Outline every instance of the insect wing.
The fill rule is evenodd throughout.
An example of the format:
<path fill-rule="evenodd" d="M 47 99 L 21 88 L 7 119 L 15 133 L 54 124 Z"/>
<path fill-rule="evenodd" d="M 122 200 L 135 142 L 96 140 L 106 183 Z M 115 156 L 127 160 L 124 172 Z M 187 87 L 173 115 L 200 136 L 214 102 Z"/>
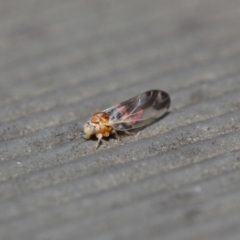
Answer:
<path fill-rule="evenodd" d="M 102 111 L 108 113 L 113 128 L 119 131 L 122 131 L 134 129 L 146 126 L 146 125 L 150 124 L 155 120 L 163 115 L 168 109 L 170 105 L 170 99 L 169 94 L 165 92 L 160 90 L 152 90 L 145 92 L 117 105 Z"/>

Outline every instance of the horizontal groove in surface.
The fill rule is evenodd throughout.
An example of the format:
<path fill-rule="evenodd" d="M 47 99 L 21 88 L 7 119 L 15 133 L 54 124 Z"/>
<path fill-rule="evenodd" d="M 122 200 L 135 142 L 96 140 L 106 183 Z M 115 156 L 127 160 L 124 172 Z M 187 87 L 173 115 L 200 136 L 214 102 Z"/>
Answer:
<path fill-rule="evenodd" d="M 144 238 L 150 235 L 150 234 L 154 228 L 156 236 L 163 236 L 166 234 L 171 235 L 172 232 L 179 231 L 183 228 L 187 228 L 189 223 L 187 217 L 190 222 L 192 217 L 197 225 L 204 225 L 207 229 L 207 223 L 210 224 L 208 229 L 214 231 L 215 229 L 211 226 L 212 221 L 227 215 L 226 219 L 231 216 L 233 216 L 239 209 L 238 198 L 239 200 L 239 194 L 233 193 L 229 196 L 214 197 L 216 201 L 210 201 L 197 204 L 191 209 L 186 206 L 169 212 L 164 214 L 158 212 L 158 201 L 155 205 L 152 201 L 148 201 L 148 205 L 146 211 L 144 208 L 144 204 L 135 209 L 122 209 L 122 212 L 113 213 L 106 216 L 107 219 L 102 220 L 102 225 L 98 223 L 97 228 L 92 231 L 85 228 L 87 230 L 81 232 L 86 239 L 101 239 L 110 239 L 118 232 L 120 236 L 123 235 L 123 239 L 139 239 L 140 237 Z M 77 227 L 77 221 L 59 226 L 55 229 L 50 229 L 47 235 L 50 235 L 56 231 L 64 231 L 73 229 Z M 94 225 L 95 221 L 97 222 L 101 220 L 97 218 L 86 223 L 86 227 L 90 222 Z M 224 212 L 227 203 L 228 209 L 228 214 L 224 213 Z M 39 231 L 39 239 L 41 239 L 42 233 L 44 231 Z M 107 231 L 109 226 L 111 226 L 111 230 Z M 162 214 L 162 218 L 159 218 L 159 214 Z M 118 219 L 115 218 L 116 214 L 118 215 Z M 184 218 L 187 221 L 180 221 Z M 223 212 L 218 210 L 222 208 Z M 128 227 L 131 225 L 132 230 Z M 131 218 L 134 214 L 135 218 Z M 218 228 L 220 224 L 219 220 L 218 224 Z M 121 229 L 120 227 L 116 225 L 121 225 Z M 215 221 L 213 225 L 216 225 Z M 62 230 L 61 227 L 65 227 Z M 221 225 L 224 226 L 223 222 Z M 151 214 L 150 208 L 152 212 Z"/>
<path fill-rule="evenodd" d="M 32 154 L 27 157 L 20 157 L 0 163 L 0 167 L 1 167 L 7 170 L 1 175 L 0 180 L 5 181 L 10 178 L 31 172 L 40 171 L 46 168 L 56 165 L 56 169 L 50 167 L 49 172 L 65 172 L 69 169 L 69 175 L 72 175 L 70 171 L 76 171 L 81 175 L 91 174 L 97 171 L 102 170 L 107 167 L 116 165 L 127 162 L 122 160 L 126 154 L 130 157 L 127 161 L 131 161 L 158 154 L 192 143 L 212 138 L 236 131 L 240 129 L 240 116 L 239 111 L 229 112 L 221 116 L 200 122 L 195 123 L 174 129 L 174 123 L 172 124 L 173 130 L 169 130 L 165 133 L 164 133 L 133 142 L 123 146 L 120 146 L 111 150 L 106 150 L 102 151 L 100 160 L 98 157 L 98 152 L 92 151 L 90 147 L 90 156 L 80 157 L 81 153 L 85 148 L 82 144 L 83 139 L 65 144 L 65 146 L 58 147 L 43 153 Z M 136 151 L 132 151 L 134 145 Z M 180 120 L 180 116 L 175 118 Z M 85 145 L 90 144 L 88 141 Z M 170 122 L 172 118 L 167 121 Z"/>
<path fill-rule="evenodd" d="M 140 199 L 151 198 L 152 195 L 156 195 L 160 192 L 170 191 L 171 195 L 171 189 L 177 189 L 179 196 L 185 196 L 184 190 L 178 187 L 183 187 L 189 184 L 191 185 L 206 184 L 209 186 L 207 179 L 215 178 L 214 182 L 220 183 L 217 177 L 232 171 L 239 169 L 239 150 L 231 151 L 227 153 L 210 158 L 201 159 L 198 155 L 197 163 L 180 166 L 172 167 L 167 170 L 163 167 L 168 164 L 167 162 L 173 158 L 176 159 L 179 157 L 180 150 L 179 150 L 163 156 L 157 156 L 150 159 L 126 166 L 120 169 L 124 170 L 130 167 L 135 168 L 144 169 L 144 165 L 152 165 L 158 163 L 158 168 L 163 169 L 159 173 L 152 176 L 146 176 L 142 179 L 132 182 L 132 184 L 126 184 L 118 186 L 102 191 L 101 193 L 89 194 L 83 198 L 83 202 L 81 202 L 82 197 L 76 191 L 69 193 L 69 198 L 61 202 L 59 196 L 55 196 L 53 201 L 48 201 L 49 194 L 40 194 L 46 197 L 44 202 L 40 203 L 39 200 L 38 194 L 33 195 L 36 197 L 32 198 L 26 195 L 18 197 L 0 204 L 0 209 L 3 214 L 0 217 L 0 222 L 7 218 L 18 217 L 22 214 L 28 212 L 34 212 L 38 210 L 38 208 L 48 208 L 54 204 L 57 208 L 60 214 L 69 215 L 68 210 L 63 210 L 67 213 L 61 213 L 61 209 L 64 209 L 64 206 L 71 209 L 77 206 L 81 209 L 78 213 L 80 217 L 82 214 L 91 216 L 96 214 L 99 212 L 105 212 L 109 208 L 121 207 L 123 205 L 128 204 Z M 214 191 L 227 191 L 222 185 L 222 188 L 216 188 Z M 210 188 L 210 193 L 214 194 L 213 189 Z M 176 204 L 173 202 L 168 202 L 169 205 Z M 12 208 L 12 212 L 5 211 Z M 29 199 L 35 200 L 31 203 L 29 201 Z M 231 188 L 235 188 L 234 183 Z M 184 147 L 183 151 L 188 149 Z M 200 187 L 204 190 L 204 186 Z M 48 210 L 44 213 L 47 214 Z M 46 192 L 52 192 L 50 190 Z"/>
<path fill-rule="evenodd" d="M 200 59 L 196 58 L 194 61 L 195 61 L 198 59 L 198 61 L 202 59 L 203 61 L 206 57 L 209 58 L 208 54 L 209 54 L 212 48 L 216 50 L 214 52 L 213 50 L 213 55 L 214 57 L 214 53 L 218 48 L 221 49 L 226 49 L 225 45 L 227 44 L 227 41 L 226 41 L 229 37 L 229 41 L 234 41 L 238 39 L 237 34 L 238 36 L 238 32 L 234 33 L 230 32 L 230 37 L 229 35 L 226 39 L 226 34 L 224 35 L 220 35 L 218 41 L 221 42 L 221 44 L 213 44 L 216 42 L 212 42 L 212 40 L 210 37 L 209 41 L 206 41 L 207 40 L 203 38 L 203 40 L 207 42 L 206 43 L 205 45 L 202 43 L 201 42 L 200 49 L 196 44 L 191 38 L 188 40 L 187 41 L 181 40 L 181 45 L 183 45 L 187 47 L 191 46 L 195 44 L 197 46 L 195 46 L 198 52 L 201 49 L 202 49 L 201 53 L 200 55 Z M 41 69 L 40 72 L 40 77 L 45 78 L 47 74 L 47 76 L 50 76 L 52 71 L 54 72 L 52 74 L 56 76 L 57 73 L 58 75 L 57 79 L 61 78 L 62 75 L 66 77 L 67 77 L 65 73 L 70 71 L 69 70 L 76 72 L 79 67 L 79 65 L 76 61 L 75 64 L 73 61 L 73 65 L 72 67 L 72 63 L 69 67 L 63 66 L 59 66 L 59 72 L 58 69 L 54 70 L 50 68 L 50 72 L 49 73 L 44 73 Z M 145 54 L 143 51 L 143 53 L 145 56 L 145 58 L 134 57 L 134 54 L 130 59 L 131 66 L 132 66 L 132 62 L 131 58 L 133 57 L 133 59 L 137 60 L 136 62 L 139 66 L 139 63 L 143 62 L 146 63 L 141 65 L 145 66 L 145 67 L 150 65 L 151 55 L 150 55 L 150 60 L 148 54 Z M 104 72 L 102 76 L 103 67 L 104 66 L 100 65 L 100 72 L 90 71 L 92 74 L 92 72 L 95 73 L 95 78 L 100 76 L 104 77 L 107 75 Z M 169 55 L 164 54 L 166 55 L 166 57 L 162 56 L 164 57 L 164 61 L 161 60 L 163 60 L 162 57 L 160 58 L 161 62 L 162 63 L 158 65 L 161 66 L 162 66 L 161 69 L 165 64 L 164 64 L 166 61 L 167 65 L 171 66 L 171 64 L 168 64 L 167 60 Z M 24 84 L 20 83 L 20 79 L 16 79 L 18 80 L 15 85 L 18 84 L 15 88 L 16 88 L 18 92 L 20 87 L 20 89 L 23 87 L 29 87 L 28 85 L 24 86 Z M 140 52 L 140 54 L 143 50 L 146 51 L 145 49 L 149 50 L 149 47 L 143 47 L 139 46 L 139 51 L 138 49 L 137 53 Z M 31 79 L 37 81 L 37 80 L 42 81 L 41 79 L 38 79 L 38 76 L 33 76 L 35 75 L 31 73 Z M 83 71 L 85 68 L 81 68 L 80 66 L 80 72 L 81 80 L 84 76 Z M 122 67 L 122 61 L 125 65 L 126 59 L 127 61 L 125 54 L 124 57 L 123 61 L 120 59 L 121 64 L 119 64 L 117 65 Z M 33 84 L 34 92 L 36 92 L 34 95 L 38 95 L 36 89 L 37 90 L 40 89 L 42 89 L 37 87 L 38 85 L 35 86 L 35 88 Z M 172 53 L 174 54 L 170 54 L 170 57 L 173 58 L 175 53 L 179 51 L 176 50 Z M 186 57 L 187 52 L 189 55 L 191 52 L 191 50 L 189 54 L 186 50 L 184 58 L 181 58 L 182 60 L 186 58 L 187 56 Z M 217 45 L 219 45 L 221 46 L 222 42 L 223 40 L 223 43 L 226 42 L 222 47 L 222 48 Z M 231 48 L 236 44 L 230 44 Z M 207 38 L 209 34 L 206 34 L 205 38 Z M 97 68 L 94 64 L 92 68 Z M 168 44 L 168 43 L 167 41 L 167 46 L 170 46 L 171 46 L 169 42 L 169 45 Z M 203 56 L 201 57 L 201 56 L 204 52 L 205 57 Z M 152 52 L 152 54 L 157 51 L 152 51 L 150 53 Z M 87 62 L 85 58 L 83 62 Z M 142 68 L 138 67 L 138 71 Z M 63 79 L 65 83 L 66 83 L 66 79 Z M 117 53 L 117 56 L 121 54 L 119 53 Z M 60 82 L 60 80 L 56 81 L 56 80 L 53 81 Z M 87 73 L 88 78 L 89 78 L 89 74 Z M 116 60 L 120 57 L 116 57 L 118 58 L 115 58 Z M 75 78 L 79 78 L 77 75 Z M 207 47 L 203 47 L 206 45 L 207 45 Z M 237 48 L 235 47 L 236 48 L 235 53 L 237 50 Z M 180 51 L 181 52 L 185 49 L 181 50 Z M 62 57 L 58 57 L 61 59 L 62 59 Z M 75 66 L 75 68 L 73 68 L 74 64 Z M 163 51 L 167 53 L 169 52 Z M 177 63 L 179 64 L 179 60 Z M 107 71 L 108 73 L 108 69 L 107 67 Z M 159 49 L 155 49 L 158 50 L 159 52 Z M 88 65 L 88 67 L 90 63 L 91 64 L 90 62 Z M 169 47 L 166 48 L 169 49 Z M 182 48 L 183 47 L 179 48 L 182 49 Z M 194 55 L 193 52 L 192 55 Z M 45 59 L 44 63 L 46 61 Z M 89 72 L 88 69 L 87 72 Z M 63 73 L 61 72 L 62 70 L 63 72 Z M 18 74 L 17 74 L 18 76 L 20 75 Z M 138 75 L 141 76 L 141 74 Z M 92 75 L 91 75 L 92 77 L 94 76 Z M 50 89 L 50 87 L 47 88 Z M 134 69 L 136 68 L 135 66 Z M 33 91 L 28 91 L 31 92 Z"/>
<path fill-rule="evenodd" d="M 187 221 L 180 221 L 183 214 L 190 220 L 193 217 L 198 217 L 199 224 L 204 224 L 205 221 L 209 221 L 224 214 L 224 208 L 233 213 L 239 208 L 239 204 L 236 204 L 239 198 L 239 194 L 234 187 L 224 192 L 213 191 L 215 188 L 220 189 L 225 187 L 227 183 L 237 183 L 239 180 L 239 171 L 235 171 L 204 182 L 189 187 L 185 187 L 176 197 L 180 198 L 180 207 L 169 208 L 165 208 L 165 204 L 164 197 L 159 196 L 166 196 L 168 192 L 163 193 L 163 195 L 154 195 L 149 199 L 143 199 L 133 204 L 129 204 L 120 208 L 114 208 L 110 211 L 101 213 L 92 217 L 86 218 L 80 216 L 76 219 L 58 224 L 58 226 L 53 226 L 50 221 L 48 226 L 39 219 L 46 232 L 49 229 L 48 235 L 56 231 L 71 233 L 76 226 L 82 226 L 82 231 L 78 234 L 85 239 L 88 236 L 100 238 L 101 232 L 106 238 L 105 234 L 114 234 L 119 225 L 121 226 L 120 230 L 124 232 L 131 222 L 131 229 L 141 225 L 141 229 L 147 230 L 149 226 L 157 224 L 158 228 L 158 233 L 164 234 L 168 233 L 168 229 L 163 229 L 166 224 L 170 227 L 174 227 L 175 231 L 177 231 L 182 227 L 186 227 Z M 36 236 L 39 234 L 41 236 L 43 231 L 40 227 L 36 233 L 36 230 L 30 228 L 30 232 Z M 207 191 L 209 195 L 202 199 L 200 195 L 201 191 Z M 12 227 L 17 227 L 21 224 L 20 219 L 13 223 Z M 97 227 L 90 229 L 87 227 L 90 223 Z M 27 226 L 30 221 L 25 223 L 23 218 L 23 226 Z M 111 226 L 111 231 L 105 231 L 108 226 Z M 188 204 L 182 206 L 184 199 Z M 160 214 L 165 217 L 162 218 L 156 217 Z M 184 193 L 184 189 L 188 190 Z M 215 193 L 215 197 L 211 194 Z"/>
<path fill-rule="evenodd" d="M 75 121 L 90 113 L 89 109 L 99 109 L 101 104 L 103 106 L 105 102 L 109 101 L 108 99 L 117 95 L 120 96 L 127 96 L 127 92 L 134 92 L 136 84 L 129 86 L 127 91 L 124 89 L 112 91 L 108 93 L 102 93 L 99 95 L 84 99 L 75 103 L 67 104 L 66 106 L 59 104 L 53 108 L 48 109 L 48 107 L 40 111 L 18 119 L 9 121 L 0 125 L 0 140 L 7 140 L 33 132 L 35 132 L 52 125 L 64 124 L 68 122 Z M 202 101 L 205 101 L 211 98 L 223 95 L 222 94 L 240 89 L 240 84 L 236 83 L 239 76 L 236 72 L 235 75 L 229 75 L 216 80 L 206 81 L 199 81 L 201 82 L 191 84 L 174 91 L 168 88 L 168 91 L 172 97 L 172 105 L 174 109 Z M 146 83 L 138 83 L 137 85 L 144 90 Z M 41 99 L 36 99 L 30 103 L 35 109 L 34 102 L 41 102 Z M 62 99 L 61 92 L 56 94 Z M 161 84 L 165 88 L 169 83 Z M 152 88 L 158 85 L 152 81 L 153 85 Z M 28 108 L 28 104 L 23 108 Z M 58 96 L 54 97 L 58 99 Z"/>
<path fill-rule="evenodd" d="M 48 171 L 39 172 L 27 177 L 20 178 L 16 181 L 10 181 L 4 182 L 0 185 L 1 199 L 4 200 L 10 199 L 29 192 L 36 191 L 36 195 L 41 194 L 41 200 L 45 194 L 49 197 L 47 193 L 58 189 L 62 189 L 62 191 L 58 192 L 61 196 L 72 196 L 83 197 L 83 196 L 101 191 L 124 184 L 136 181 L 162 172 L 170 169 L 193 163 L 195 161 L 199 161 L 205 157 L 211 157 L 222 153 L 223 146 L 228 151 L 235 150 L 240 144 L 239 131 L 233 133 L 222 136 L 215 139 L 206 140 L 202 143 L 204 151 L 201 151 L 196 145 L 192 148 L 187 146 L 176 150 L 172 150 L 168 153 L 158 155 L 158 157 L 148 161 L 134 162 L 119 167 L 111 168 L 103 172 L 82 178 L 78 176 L 81 170 L 81 162 L 77 163 L 73 166 L 63 168 L 54 172 L 55 168 Z M 55 197 L 60 198 L 60 195 L 51 198 Z"/>
<path fill-rule="evenodd" d="M 5 161 L 8 159 L 15 158 L 16 156 L 27 155 L 30 153 L 33 153 L 37 151 L 43 151 L 54 147 L 54 146 L 68 142 L 74 138 L 74 134 L 81 134 L 81 130 L 83 121 L 75 122 L 55 127 L 47 128 L 39 132 L 28 135 L 21 138 L 17 138 L 6 142 L 3 142 L 0 147 L 1 155 L 0 161 Z M 164 132 L 163 124 L 167 124 L 168 130 L 174 129 L 178 127 L 223 114 L 235 109 L 239 108 L 238 104 L 239 90 L 234 92 L 230 93 L 211 99 L 207 101 L 201 102 L 196 105 L 190 106 L 177 112 L 172 112 L 162 120 L 161 120 L 159 124 L 161 128 L 160 132 Z M 93 141 L 87 141 L 82 140 L 83 143 L 82 148 L 81 154 L 85 155 L 87 151 L 88 155 L 93 149 L 89 147 L 93 144 Z M 157 132 L 155 134 L 159 132 L 159 129 L 156 129 Z M 148 130 L 144 129 L 143 132 Z"/>
<path fill-rule="evenodd" d="M 85 44 L 89 44 L 91 47 L 95 45 L 100 45 L 104 51 L 104 47 L 115 49 L 120 44 L 116 44 L 120 40 L 122 46 L 123 39 L 128 38 L 128 40 L 131 35 L 138 42 L 139 32 L 143 37 L 149 34 L 142 34 L 142 21 L 146 27 L 148 24 L 149 28 L 145 27 L 145 31 L 153 30 L 157 27 L 159 27 L 159 21 L 163 26 L 165 25 L 163 21 L 161 23 L 162 16 L 165 16 L 162 18 L 166 18 L 166 14 L 159 14 L 159 11 L 157 9 L 156 13 L 152 12 L 150 17 L 149 14 L 145 20 L 143 16 L 142 17 L 134 21 L 129 22 L 122 27 L 118 28 L 103 29 L 103 31 L 92 34 L 86 37 L 83 37 L 76 32 L 76 36 L 63 35 L 64 37 L 54 44 L 51 41 L 50 43 L 49 49 L 47 45 L 41 52 L 33 51 L 29 51 L 29 53 L 34 53 L 34 55 L 32 56 L 27 55 L 25 60 L 24 57 L 21 62 L 17 60 L 18 65 L 23 64 L 29 63 L 29 58 L 34 62 L 39 55 L 40 58 L 43 54 L 49 56 L 60 53 L 67 48 L 72 49 L 68 47 L 77 45 L 80 50 L 82 46 L 78 44 L 82 44 L 85 48 L 89 46 Z M 222 22 L 218 20 L 216 23 L 222 27 L 219 29 L 213 28 L 212 31 L 216 31 L 216 34 L 219 34 L 225 27 L 224 23 L 225 21 L 223 18 Z M 163 35 L 161 36 L 166 37 L 166 33 L 169 34 L 175 34 L 177 32 L 171 31 L 167 28 L 162 28 L 161 31 L 156 33 Z M 106 39 L 115 39 L 111 44 L 106 43 Z M 15 61 L 7 64 L 10 66 L 15 65 Z M 213 15 L 212 18 L 208 19 L 209 22 L 214 21 Z M 226 30 L 230 30 L 228 25 Z M 58 61 L 62 61 L 62 59 L 57 59 Z M 208 29 L 211 28 L 211 24 L 210 24 Z M 63 42 L 63 44 L 59 45 L 60 42 Z M 205 31 L 207 29 L 199 29 Z M 136 37 L 133 36 L 137 33 Z M 217 15 L 220 13 L 218 11 Z"/>
<path fill-rule="evenodd" d="M 69 85 L 58 87 L 50 91 L 39 96 L 36 91 L 33 97 L 24 99 L 17 100 L 11 103 L 3 104 L 0 108 L 0 113 L 1 121 L 9 121 L 10 119 L 17 118 L 21 116 L 25 116 L 30 113 L 47 109 L 50 109 L 55 106 L 64 105 L 68 103 L 78 101 L 85 97 L 89 96 L 88 88 L 92 92 L 92 96 L 99 93 L 99 89 L 93 89 L 92 83 L 97 79 L 102 82 L 101 84 L 107 87 L 112 81 L 112 77 L 116 79 L 116 75 L 120 72 L 121 80 L 121 84 L 113 86 L 116 88 L 122 86 L 123 82 L 128 83 L 128 77 L 123 77 L 128 75 L 129 69 L 133 72 L 135 68 L 143 74 L 139 74 L 143 80 L 147 80 L 148 72 L 152 71 L 152 66 L 161 66 L 163 77 L 167 71 L 168 72 L 176 71 L 177 69 L 173 69 L 173 62 L 179 63 L 179 59 L 182 59 L 182 54 L 184 54 L 184 62 L 181 60 L 181 65 L 186 65 L 187 68 L 191 67 L 188 62 L 191 61 L 186 56 L 186 52 L 189 52 L 189 57 L 196 55 L 196 59 L 194 59 L 194 65 L 204 60 L 205 63 L 215 57 L 215 53 L 217 50 L 213 42 L 210 46 L 208 42 L 207 47 L 201 46 L 199 50 L 197 46 L 189 46 L 190 44 L 185 43 L 187 48 L 191 48 L 188 50 L 182 47 L 180 56 L 174 56 L 170 55 L 170 60 L 163 56 L 162 57 L 157 55 L 157 59 L 150 54 L 150 59 L 146 59 L 149 54 L 144 53 L 145 58 L 143 60 L 136 56 L 137 63 L 133 64 L 131 59 L 131 65 L 127 64 L 124 68 L 121 69 L 119 63 L 117 69 L 113 72 L 98 74 L 94 77 L 87 77 L 84 84 L 83 81 L 84 79 L 75 83 L 71 79 Z M 235 39 L 233 44 L 230 45 L 233 47 L 238 41 L 239 37 L 228 37 L 232 40 Z M 61 67 L 62 71 L 67 72 L 67 69 Z M 218 49 L 224 48 L 220 43 Z M 221 56 L 222 61 L 227 56 Z M 230 57 L 234 57 L 234 54 L 230 53 Z M 79 69 L 79 63 L 75 66 Z M 162 63 L 162 58 L 164 57 L 164 63 Z M 179 72 L 181 69 L 178 63 Z M 126 57 L 124 57 L 124 62 L 126 62 Z M 167 70 L 167 66 L 172 68 Z M 56 74 L 61 74 L 58 70 Z M 37 77 L 33 76 L 31 78 L 35 79 Z M 139 82 L 140 78 L 135 80 Z M 236 54 L 236 50 L 232 52 Z M 81 80 L 82 78 L 82 70 L 81 72 Z M 148 71 L 149 65 L 151 67 Z M 226 43 L 230 44 L 227 40 Z M 72 71 L 76 72 L 73 68 Z M 183 41 L 184 43 L 189 41 Z M 55 71 L 53 74 L 56 75 Z M 64 94 L 62 97 L 61 93 Z M 176 54 L 175 50 L 174 54 Z M 110 88 L 112 89 L 110 84 Z M 85 89 L 85 91 L 81 90 Z M 96 91 L 94 95 L 94 91 Z"/>
<path fill-rule="evenodd" d="M 77 34 L 75 38 L 72 35 L 70 41 L 65 38 L 63 44 L 58 43 L 62 41 L 57 41 L 57 44 L 53 43 L 49 46 L 47 46 L 39 52 L 33 51 L 29 51 L 30 53 L 34 52 L 29 57 L 27 54 L 25 58 L 18 59 L 13 62 L 8 63 L 9 70 L 14 71 L 11 66 L 16 64 L 21 71 L 21 62 L 23 63 L 23 67 L 30 67 L 35 69 L 36 73 L 33 76 L 37 81 L 38 71 L 40 74 L 49 73 L 52 71 L 51 66 L 53 66 L 57 63 L 57 68 L 61 73 L 61 68 L 66 67 L 66 62 L 65 58 L 66 52 L 71 56 L 71 52 L 76 55 L 76 51 L 71 50 L 75 47 L 77 51 L 81 50 L 75 62 L 77 63 L 77 61 L 86 62 L 86 54 L 88 57 L 88 51 L 85 55 L 84 49 L 92 48 L 94 45 L 96 49 L 99 43 L 100 47 L 97 48 L 97 52 L 94 54 L 105 54 L 102 51 L 110 49 L 117 49 L 119 45 L 121 46 L 125 41 L 127 45 L 128 42 L 132 43 L 130 36 L 139 30 L 141 35 L 142 25 L 143 18 L 140 22 L 138 21 L 126 25 L 121 29 L 113 29 L 113 31 L 105 35 L 102 31 L 98 34 L 92 35 L 88 38 L 81 40 L 81 35 Z M 7 86 L 14 83 L 14 82 L 22 84 L 30 80 L 25 78 L 20 78 L 14 75 L 14 78 L 11 78 L 10 81 L 3 82 L 5 86 Z M 157 25 L 159 21 L 159 12 L 152 18 L 148 18 L 149 25 L 152 26 L 153 24 Z M 56 86 L 66 85 L 66 80 L 63 79 L 55 82 Z M 108 39 L 113 39 L 112 44 L 106 44 Z M 166 33 L 161 31 L 164 37 L 169 31 L 168 29 Z M 52 56 L 56 57 L 56 61 L 52 61 Z M 39 89 L 35 89 L 37 93 L 37 91 L 41 90 L 40 92 L 44 91 L 44 89 Z M 39 63 L 44 66 L 42 70 L 39 66 Z M 140 40 L 136 37 L 140 35 L 136 35 L 135 40 L 138 41 Z M 135 27 L 135 31 L 132 31 L 132 27 Z M 117 44 L 119 39 L 121 44 L 119 44 Z M 144 33 L 143 37 L 148 34 Z M 90 59 L 92 55 L 90 52 Z M 7 73 L 9 72 L 7 67 Z M 169 32 L 172 34 L 172 31 Z"/>

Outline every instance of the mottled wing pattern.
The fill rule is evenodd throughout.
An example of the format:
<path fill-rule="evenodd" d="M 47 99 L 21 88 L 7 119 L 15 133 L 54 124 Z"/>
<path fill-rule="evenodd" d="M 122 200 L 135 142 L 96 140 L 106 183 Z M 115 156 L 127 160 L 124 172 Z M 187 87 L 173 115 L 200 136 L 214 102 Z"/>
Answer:
<path fill-rule="evenodd" d="M 117 105 L 109 108 L 103 111 L 109 115 L 110 124 L 111 122 L 113 128 L 119 131 L 122 131 L 134 129 L 146 126 L 152 122 L 157 118 L 161 117 L 168 109 L 170 105 L 170 99 L 169 94 L 163 91 L 159 90 L 149 90 Z"/>

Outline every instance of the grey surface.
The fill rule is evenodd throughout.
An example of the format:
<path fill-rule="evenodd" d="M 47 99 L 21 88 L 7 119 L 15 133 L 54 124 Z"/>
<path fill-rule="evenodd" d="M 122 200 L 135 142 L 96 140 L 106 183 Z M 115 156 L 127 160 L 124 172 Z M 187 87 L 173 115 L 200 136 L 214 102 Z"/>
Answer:
<path fill-rule="evenodd" d="M 50 240 L 54 239 L 117 240 L 175 239 L 180 240 L 240 240 L 240 229 L 240 67 L 240 0 L 185 0 L 139 1 L 91 0 L 87 1 L 71 0 L 46 0 L 42 1 L 20 0 L 2 1 L 0 3 L 0 203 L 0 240 Z M 122 142 L 110 137 L 96 152 L 92 150 L 96 142 L 82 140 L 81 135 L 82 125 L 94 111 L 101 110 L 149 89 L 161 89 L 170 93 L 172 103 L 169 115 L 134 136 L 125 136 Z"/>

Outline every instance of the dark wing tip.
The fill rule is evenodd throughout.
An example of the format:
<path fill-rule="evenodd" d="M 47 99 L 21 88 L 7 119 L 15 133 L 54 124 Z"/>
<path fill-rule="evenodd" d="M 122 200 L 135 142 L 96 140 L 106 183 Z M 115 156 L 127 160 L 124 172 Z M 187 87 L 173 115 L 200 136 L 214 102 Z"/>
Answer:
<path fill-rule="evenodd" d="M 155 102 L 153 106 L 154 109 L 158 110 L 165 109 L 163 108 L 168 109 L 170 107 L 171 101 L 170 96 L 167 92 L 160 90 L 151 90 L 148 92 L 152 92 L 152 95 L 155 100 Z"/>

